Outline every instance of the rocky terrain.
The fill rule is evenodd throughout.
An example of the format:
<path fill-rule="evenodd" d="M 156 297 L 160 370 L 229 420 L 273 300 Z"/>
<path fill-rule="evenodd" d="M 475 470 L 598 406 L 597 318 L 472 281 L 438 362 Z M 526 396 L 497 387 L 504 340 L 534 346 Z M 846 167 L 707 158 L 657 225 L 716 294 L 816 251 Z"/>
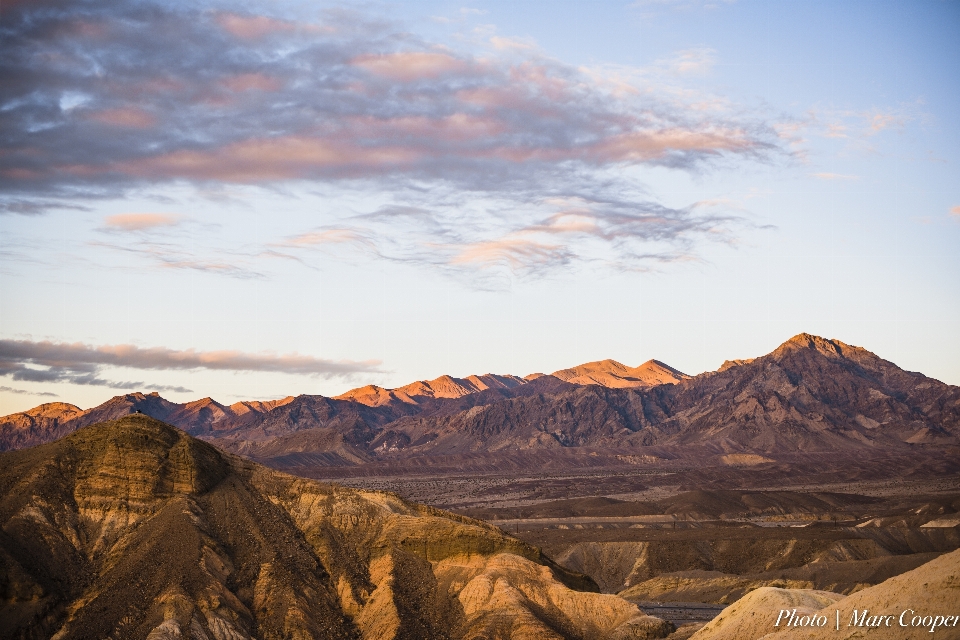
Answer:
<path fill-rule="evenodd" d="M 394 494 L 350 489 L 289 476 L 230 455 L 150 417 L 137 415 L 80 429 L 55 443 L 0 455 L 0 629 L 4 638 L 238 639 L 243 638 L 605 638 L 616 639 L 665 637 L 673 627 L 618 596 L 597 594 L 590 579 L 559 567 L 534 547 L 482 522 L 408 502 Z"/>

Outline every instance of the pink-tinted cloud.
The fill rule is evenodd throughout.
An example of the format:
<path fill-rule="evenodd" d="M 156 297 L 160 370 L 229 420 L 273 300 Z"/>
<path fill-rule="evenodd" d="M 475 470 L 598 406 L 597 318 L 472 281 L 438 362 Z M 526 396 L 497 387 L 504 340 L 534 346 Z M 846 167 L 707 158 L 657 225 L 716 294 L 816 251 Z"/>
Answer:
<path fill-rule="evenodd" d="M 181 216 L 172 214 L 152 213 L 129 213 L 109 216 L 104 219 L 105 227 L 125 231 L 137 231 L 146 230 L 159 227 L 167 227 L 179 224 L 183 220 Z"/>
<path fill-rule="evenodd" d="M 257 183 L 313 177 L 328 172 L 338 175 L 354 175 L 373 168 L 408 165 L 418 158 L 417 149 L 399 146 L 393 147 L 363 147 L 350 140 L 290 136 L 270 139 L 253 139 L 206 151 L 193 151 L 183 150 L 113 166 L 112 171 L 150 179 L 179 178 L 247 183 Z"/>
<path fill-rule="evenodd" d="M 960 217 L 960 205 L 956 206 L 955 206 L 950 209 L 950 213 L 952 216 L 956 216 Z"/>
<path fill-rule="evenodd" d="M 152 127 L 156 124 L 157 120 L 153 114 L 138 108 L 129 107 L 129 108 L 108 109 L 92 113 L 90 117 L 95 120 L 117 127 L 146 128 Z"/>
<path fill-rule="evenodd" d="M 535 49 L 537 45 L 533 40 L 527 39 L 510 38 L 499 36 L 494 36 L 489 39 L 491 44 L 496 50 L 503 51 L 531 51 Z"/>
<path fill-rule="evenodd" d="M 673 152 L 693 152 L 715 154 L 726 151 L 743 152 L 758 151 L 763 147 L 742 129 L 715 129 L 696 130 L 672 128 L 657 130 L 633 131 L 609 138 L 594 145 L 590 150 L 591 155 L 599 161 L 630 162 L 640 162 L 661 159 Z"/>
<path fill-rule="evenodd" d="M 891 127 L 902 124 L 902 118 L 889 113 L 874 113 L 868 117 L 868 122 L 871 133 L 877 133 Z"/>
<path fill-rule="evenodd" d="M 824 135 L 829 138 L 847 138 L 848 136 L 846 126 L 838 123 L 832 123 L 827 125 L 827 129 Z"/>
<path fill-rule="evenodd" d="M 463 247 L 449 262 L 454 265 L 473 265 L 481 268 L 504 266 L 516 272 L 532 272 L 550 269 L 569 262 L 572 256 L 569 250 L 562 245 L 545 243 L 522 237 L 514 236 L 495 240 L 472 243 Z"/>
<path fill-rule="evenodd" d="M 282 85 L 280 81 L 260 73 L 245 73 L 226 78 L 220 83 L 227 89 L 232 92 L 257 91 L 276 91 L 280 89 Z"/>
<path fill-rule="evenodd" d="M 470 66 L 464 61 L 445 53 L 418 51 L 384 54 L 366 54 L 354 58 L 350 63 L 378 76 L 393 80 L 406 82 L 427 79 L 434 79 L 444 75 L 455 73 L 462 73 L 468 71 Z"/>
<path fill-rule="evenodd" d="M 219 13 L 216 18 L 217 23 L 225 30 L 235 37 L 246 39 L 258 39 L 269 35 L 290 33 L 296 30 L 296 23 L 260 15 L 242 15 L 234 13 Z"/>
<path fill-rule="evenodd" d="M 198 252 L 192 247 L 187 247 L 171 242 L 154 242 L 142 239 L 134 242 L 113 243 L 103 241 L 91 242 L 90 245 L 147 260 L 151 268 L 191 271 L 240 279 L 257 279 L 265 275 L 249 266 L 252 256 L 248 255 L 225 255 L 221 252 L 209 249 Z"/>

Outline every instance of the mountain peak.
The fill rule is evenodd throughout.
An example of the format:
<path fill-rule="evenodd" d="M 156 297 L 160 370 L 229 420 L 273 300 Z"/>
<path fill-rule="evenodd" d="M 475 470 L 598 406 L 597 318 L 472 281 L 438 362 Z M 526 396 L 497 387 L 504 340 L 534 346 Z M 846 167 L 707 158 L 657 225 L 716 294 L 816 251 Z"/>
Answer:
<path fill-rule="evenodd" d="M 851 352 L 864 352 L 863 348 L 849 345 L 835 339 L 828 339 L 808 333 L 801 333 L 782 343 L 771 355 L 782 355 L 786 353 L 804 349 L 814 350 L 827 357 L 834 358 L 844 358 Z"/>

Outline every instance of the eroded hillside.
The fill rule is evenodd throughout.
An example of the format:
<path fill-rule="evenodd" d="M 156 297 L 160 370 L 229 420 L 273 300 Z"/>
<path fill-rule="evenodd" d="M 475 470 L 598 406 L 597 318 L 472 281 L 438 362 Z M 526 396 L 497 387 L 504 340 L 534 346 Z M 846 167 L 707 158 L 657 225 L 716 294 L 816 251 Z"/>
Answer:
<path fill-rule="evenodd" d="M 531 546 L 481 522 L 402 500 L 396 494 L 357 490 L 292 477 L 228 455 L 157 420 L 138 415 L 81 429 L 58 442 L 0 456 L 0 575 L 2 636 L 14 638 L 148 638 L 152 640 L 179 638 L 478 638 L 652 638 L 665 636 L 673 627 L 619 597 L 582 590 L 596 587 L 585 577 L 560 568 Z"/>

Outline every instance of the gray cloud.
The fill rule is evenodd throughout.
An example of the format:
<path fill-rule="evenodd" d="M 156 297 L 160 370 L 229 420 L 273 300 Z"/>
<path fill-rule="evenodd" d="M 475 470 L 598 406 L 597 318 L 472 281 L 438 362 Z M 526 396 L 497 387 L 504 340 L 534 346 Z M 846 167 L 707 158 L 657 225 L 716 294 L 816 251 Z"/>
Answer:
<path fill-rule="evenodd" d="M 4 386 L 0 386 L 0 392 L 10 393 L 20 395 L 28 395 L 46 397 L 59 397 L 58 394 L 50 392 L 41 392 L 31 391 Z"/>
<path fill-rule="evenodd" d="M 99 377 L 96 371 L 98 367 L 83 363 L 75 363 L 68 365 L 55 365 L 40 369 L 28 367 L 25 363 L 0 360 L 0 375 L 7 376 L 19 381 L 47 383 L 66 383 L 87 386 L 100 386 L 115 389 L 135 389 L 147 387 L 157 391 L 168 391 L 188 393 L 193 391 L 185 387 L 177 386 L 148 384 L 142 381 L 117 381 L 109 380 Z M 54 394 L 34 394 L 38 395 L 56 395 Z"/>
<path fill-rule="evenodd" d="M 112 381 L 101 377 L 100 372 L 106 367 L 122 367 L 145 370 L 207 370 L 275 372 L 347 379 L 358 373 L 380 373 L 379 361 L 336 361 L 295 354 L 246 353 L 237 351 L 215 351 L 175 350 L 160 347 L 143 348 L 132 345 L 114 345 L 94 346 L 81 343 L 37 342 L 26 340 L 0 340 L 0 375 L 19 381 L 36 382 L 60 382 L 123 389 L 148 387 L 158 391 L 191 392 L 184 387 L 149 384 L 139 381 Z"/>
<path fill-rule="evenodd" d="M 85 206 L 53 200 L 33 199 L 11 198 L 12 199 L 0 200 L 0 214 L 41 215 L 55 209 L 67 209 L 81 211 L 88 211 L 91 209 Z"/>
<path fill-rule="evenodd" d="M 96 346 L 78 343 L 0 339 L 0 375 L 6 375 L 11 371 L 23 371 L 24 365 L 34 365 L 51 369 L 62 369 L 84 374 L 96 372 L 101 366 L 112 366 L 151 370 L 214 370 L 276 372 L 319 376 L 328 378 L 349 376 L 358 373 L 378 373 L 380 361 L 337 361 L 296 354 L 249 353 L 230 350 L 218 351 L 175 350 L 162 347 L 143 348 L 132 345 L 110 345 Z M 35 372 L 39 376 L 46 375 L 46 371 L 28 369 Z"/>

